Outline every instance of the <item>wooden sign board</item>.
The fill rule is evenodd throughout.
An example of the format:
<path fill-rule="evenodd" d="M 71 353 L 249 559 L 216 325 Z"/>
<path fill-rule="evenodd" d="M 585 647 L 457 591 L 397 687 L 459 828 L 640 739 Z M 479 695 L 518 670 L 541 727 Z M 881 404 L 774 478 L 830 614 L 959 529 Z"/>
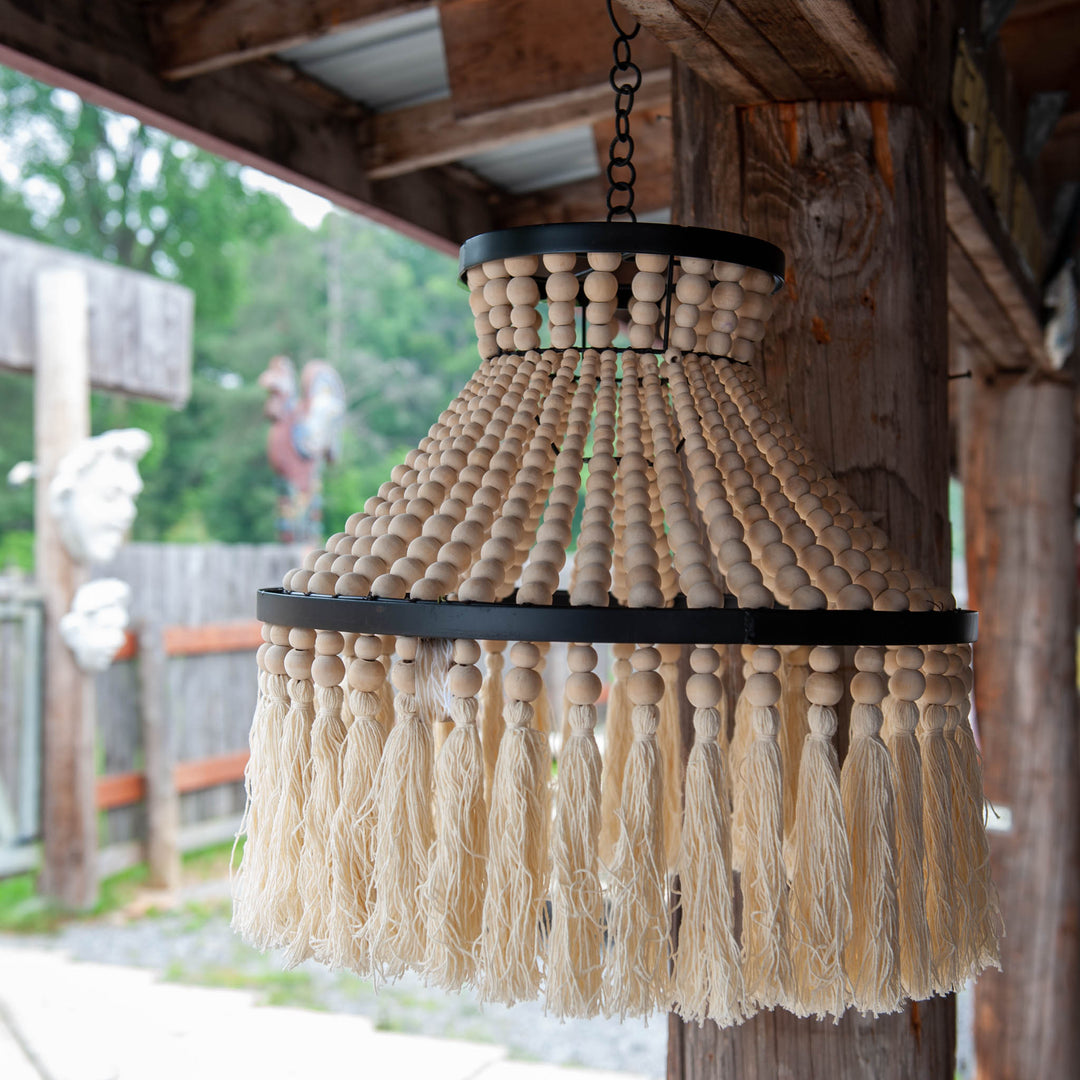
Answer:
<path fill-rule="evenodd" d="M 82 271 L 87 279 L 89 311 L 89 369 L 92 388 L 164 401 L 179 407 L 190 397 L 194 295 L 187 287 L 0 231 L 0 367 L 31 371 L 35 354 L 34 311 L 35 280 L 40 271 L 53 268 L 74 268 Z"/>

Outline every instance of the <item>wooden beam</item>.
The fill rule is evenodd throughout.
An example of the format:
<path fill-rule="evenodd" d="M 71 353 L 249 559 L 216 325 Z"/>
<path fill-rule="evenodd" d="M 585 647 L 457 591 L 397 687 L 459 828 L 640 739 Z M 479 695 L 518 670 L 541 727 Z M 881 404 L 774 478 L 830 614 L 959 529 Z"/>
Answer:
<path fill-rule="evenodd" d="M 186 78 L 266 56 L 322 36 L 427 8 L 433 0 L 275 0 L 274 4 L 259 0 L 218 0 L 212 4 L 203 0 L 169 0 L 148 6 L 147 16 L 161 74 L 168 79 Z"/>
<path fill-rule="evenodd" d="M 105 811 L 142 802 L 145 797 L 146 789 L 145 778 L 142 773 L 128 773 L 107 775 L 98 778 L 95 787 L 95 805 L 97 810 Z"/>
<path fill-rule="evenodd" d="M 440 13 L 454 113 L 459 119 L 519 108 L 528 111 L 534 98 L 571 105 L 578 97 L 592 94 L 596 86 L 606 82 L 612 65 L 613 32 L 603 4 L 568 0 L 545 0 L 541 3 L 515 0 L 441 0 Z M 646 31 L 632 41 L 633 60 L 643 72 L 667 69 L 671 58 L 667 49 Z"/>
<path fill-rule="evenodd" d="M 468 156 L 541 135 L 590 124 L 612 115 L 614 96 L 607 80 L 592 87 L 583 88 L 568 101 L 565 95 L 534 98 L 525 104 L 458 121 L 452 101 L 444 100 L 377 115 L 371 121 L 372 146 L 368 174 L 373 179 L 389 179 L 415 170 L 457 161 Z M 667 68 L 644 73 L 641 88 L 635 96 L 635 121 L 639 110 L 670 108 L 670 75 Z"/>
<path fill-rule="evenodd" d="M 197 791 L 224 784 L 243 781 L 246 767 L 250 754 L 247 749 L 192 761 L 177 763 L 173 770 L 174 781 L 177 791 L 181 794 Z"/>
<path fill-rule="evenodd" d="M 1068 109 L 1080 110 L 1080 55 L 1077 50 L 1080 39 L 1080 5 L 1070 0 L 1029 0 L 1017 4 L 1001 28 L 1000 42 L 1012 78 L 1021 94 L 1026 98 L 1035 93 L 1064 90 L 1069 93 Z"/>
<path fill-rule="evenodd" d="M 254 651 L 262 644 L 261 625 L 257 620 L 238 620 L 193 626 L 170 626 L 163 629 L 164 652 L 167 657 L 194 656 L 239 651 Z"/>
<path fill-rule="evenodd" d="M 785 250 L 791 270 L 765 339 L 761 367 L 775 407 L 785 412 L 863 508 L 877 512 L 897 548 L 935 580 L 948 582 L 946 374 L 945 231 L 941 144 L 930 121 L 915 107 L 856 103 L 807 103 L 739 108 L 724 104 L 702 79 L 677 63 L 673 87 L 676 222 L 757 234 Z M 951 1080 L 955 1066 L 955 1017 L 952 997 L 909 1004 L 900 1012 L 870 1020 L 850 1009 L 836 1025 L 796 1017 L 780 1009 L 760 1013 L 730 1030 L 670 1021 L 669 1079 L 676 1080 L 737 1076 L 742 1080 L 806 1080 L 810 1077 Z"/>
<path fill-rule="evenodd" d="M 75 92 L 94 103 L 128 113 L 215 152 L 263 170 L 440 249 L 453 252 L 466 237 L 490 228 L 495 191 L 476 180 L 443 168 L 412 174 L 408 183 L 371 182 L 366 175 L 367 118 L 359 107 L 300 77 L 286 67 L 266 61 L 211 73 L 181 85 L 166 82 L 157 73 L 136 0 L 115 0 L 107 5 L 87 5 L 78 0 L 45 0 L 29 6 L 14 0 L 0 0 L 0 62 Z"/>

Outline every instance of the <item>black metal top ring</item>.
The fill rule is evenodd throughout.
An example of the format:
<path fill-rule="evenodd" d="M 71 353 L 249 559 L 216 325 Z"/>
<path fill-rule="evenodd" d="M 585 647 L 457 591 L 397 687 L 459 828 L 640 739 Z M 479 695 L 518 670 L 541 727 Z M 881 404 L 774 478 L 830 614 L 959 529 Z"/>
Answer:
<path fill-rule="evenodd" d="M 798 611 L 783 609 L 689 609 L 684 606 L 661 609 L 571 607 L 566 592 L 556 593 L 552 606 L 518 606 L 513 599 L 493 604 L 318 596 L 289 593 L 277 588 L 258 591 L 257 617 L 267 624 L 337 631 L 455 639 L 460 638 L 504 640 L 791 645 L 941 645 L 973 642 L 977 637 L 977 613 L 969 611 L 904 612 L 842 611 Z"/>
<path fill-rule="evenodd" d="M 478 234 L 462 244 L 459 261 L 459 275 L 463 281 L 467 270 L 488 261 L 517 256 L 575 252 L 581 254 L 593 252 L 648 253 L 679 257 L 703 258 L 757 268 L 772 275 L 777 290 L 784 282 L 785 260 L 782 250 L 767 242 L 747 235 L 697 227 L 637 222 L 581 222 L 532 225 Z"/>

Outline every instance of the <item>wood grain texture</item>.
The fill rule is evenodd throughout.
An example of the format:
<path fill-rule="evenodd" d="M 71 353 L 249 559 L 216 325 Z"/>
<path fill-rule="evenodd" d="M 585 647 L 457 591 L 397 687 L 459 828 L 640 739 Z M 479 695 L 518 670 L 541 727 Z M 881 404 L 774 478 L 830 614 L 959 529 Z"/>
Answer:
<path fill-rule="evenodd" d="M 941 151 L 932 129 L 912 108 L 891 105 L 885 114 L 863 103 L 815 103 L 737 108 L 723 103 L 697 75 L 677 63 L 673 88 L 675 159 L 674 217 L 677 222 L 749 232 L 779 245 L 787 254 L 789 274 L 764 344 L 763 372 L 773 403 L 782 408 L 864 509 L 876 512 L 897 546 L 938 580 L 948 581 L 945 252 Z M 708 1077 L 918 1080 L 952 1077 L 955 1053 L 954 1007 L 951 998 L 908 1005 L 903 1012 L 874 1021 L 850 1012 L 835 1026 L 777 1011 L 758 1015 L 740 1028 L 692 1027 L 670 1020 L 669 1078 L 683 1080 Z"/>
<path fill-rule="evenodd" d="M 1006 927 L 1002 948 L 1003 974 L 988 971 L 976 986 L 976 1050 L 979 1080 L 1007 1080 L 1075 1076 L 1080 1058 L 1080 772 L 1076 696 L 1076 559 L 1073 535 L 1074 385 L 1059 376 L 999 374 L 975 379 L 970 391 L 963 462 L 968 577 L 971 602 L 984 612 L 975 651 L 975 698 L 988 801 L 1011 812 L 1011 829 L 991 832 L 991 861 Z"/>
<path fill-rule="evenodd" d="M 405 14 L 430 6 L 431 0 L 277 0 L 271 4 L 261 0 L 169 0 L 147 6 L 147 16 L 161 72 L 168 79 L 185 78 L 265 56 L 328 34 Z"/>

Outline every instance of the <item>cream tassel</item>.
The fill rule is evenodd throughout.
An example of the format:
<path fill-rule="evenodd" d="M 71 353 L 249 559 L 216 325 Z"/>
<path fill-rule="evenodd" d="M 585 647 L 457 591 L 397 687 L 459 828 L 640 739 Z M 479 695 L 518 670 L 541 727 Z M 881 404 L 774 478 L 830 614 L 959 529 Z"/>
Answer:
<path fill-rule="evenodd" d="M 780 675 L 782 691 L 780 707 L 781 727 L 779 741 L 784 770 L 784 821 L 785 853 L 789 870 L 793 866 L 794 852 L 788 850 L 794 830 L 801 756 L 808 731 L 808 703 L 805 693 L 805 686 L 809 673 L 808 663 L 809 649 L 805 647 L 780 649 L 782 660 Z"/>
<path fill-rule="evenodd" d="M 345 675 L 345 666 L 338 654 L 345 648 L 341 633 L 319 631 L 316 640 L 316 655 L 312 669 L 316 706 L 311 741 L 312 773 L 310 793 L 305 805 L 304 840 L 298 884 L 304 905 L 304 914 L 298 933 L 286 952 L 285 965 L 291 968 L 313 953 L 322 962 L 329 960 L 329 921 L 334 869 L 331 856 L 331 826 L 340 802 L 341 756 L 348 731 L 342 718 L 343 692 L 340 685 Z"/>
<path fill-rule="evenodd" d="M 899 917 L 896 874 L 895 807 L 895 782 L 891 758 L 879 735 L 882 722 L 880 703 L 886 692 L 880 648 L 860 648 L 855 659 L 858 670 L 851 683 L 853 701 L 848 752 L 842 769 L 841 786 L 852 860 L 852 932 L 844 955 L 845 969 L 851 983 L 853 1006 L 861 1012 L 880 1013 L 895 1011 L 900 1006 Z"/>
<path fill-rule="evenodd" d="M 446 685 L 447 673 L 451 658 L 452 642 L 448 639 L 437 639 L 421 638 L 418 644 L 415 663 L 416 697 L 421 717 L 431 726 L 433 737 L 433 749 L 436 757 L 453 726 L 449 718 Z"/>
<path fill-rule="evenodd" d="M 503 674 L 504 659 L 502 653 L 506 646 L 505 641 L 485 641 L 484 648 L 487 659 L 487 672 L 480 695 L 480 727 L 485 767 L 485 797 L 489 806 L 499 747 L 504 728 Z"/>
<path fill-rule="evenodd" d="M 811 652 L 809 661 L 814 670 L 803 687 L 810 703 L 808 717 L 809 732 L 804 740 L 797 789 L 797 805 L 792 843 L 794 862 L 790 897 L 792 929 L 791 953 L 795 978 L 797 1013 L 821 1018 L 830 1013 L 838 1023 L 850 999 L 851 989 L 843 967 L 844 952 L 851 930 L 851 856 L 841 796 L 839 765 L 833 740 L 837 727 L 836 705 L 843 693 L 843 682 L 835 673 L 840 661 L 835 649 L 820 646 Z"/>
<path fill-rule="evenodd" d="M 267 866 L 267 916 L 272 927 L 269 944 L 275 946 L 291 944 L 299 929 L 303 915 L 303 901 L 297 884 L 302 856 L 304 813 L 311 782 L 310 740 L 314 716 L 314 688 L 310 680 L 315 635 L 314 631 L 293 629 L 290 633 L 291 647 L 285 658 L 290 703 L 282 731 L 283 758 L 282 779 L 275 811 L 270 857 Z"/>
<path fill-rule="evenodd" d="M 743 661 L 743 688 L 736 697 L 733 731 L 729 749 L 728 762 L 734 810 L 732 829 L 732 868 L 739 871 L 742 867 L 744 844 L 739 795 L 743 777 L 745 759 L 755 736 L 753 716 L 754 710 L 745 692 L 745 683 L 754 672 L 750 659 L 756 646 L 741 646 Z"/>
<path fill-rule="evenodd" d="M 378 689 L 379 705 L 378 719 L 384 731 L 384 735 L 388 735 L 394 721 L 394 689 L 389 677 L 396 641 L 395 637 L 391 635 L 385 635 L 378 638 L 381 642 L 381 656 L 380 661 L 384 670 L 384 678 Z"/>
<path fill-rule="evenodd" d="M 695 738 L 687 763 L 682 847 L 678 860 L 680 915 L 674 985 L 677 1012 L 686 1021 L 701 1024 L 708 1018 L 725 1027 L 745 1019 L 744 989 L 738 944 L 735 938 L 729 802 L 724 763 L 724 751 L 719 738 L 723 724 L 719 705 L 722 691 L 720 680 L 713 674 L 719 660 L 713 648 L 698 647 L 690 657 L 694 673 L 687 682 L 687 697 L 694 707 Z"/>
<path fill-rule="evenodd" d="M 954 909 L 954 903 L 960 900 L 956 886 L 952 830 L 951 768 L 948 748 L 944 741 L 945 712 L 944 705 L 950 694 L 948 682 L 941 673 L 945 669 L 944 654 L 932 649 L 927 654 L 923 670 L 926 675 L 926 689 L 921 700 L 922 714 L 918 730 L 922 761 L 923 795 L 923 824 L 925 855 L 926 912 L 930 934 L 935 992 L 943 994 L 959 990 L 963 982 L 958 962 L 956 918 L 967 916 L 967 911 Z"/>
<path fill-rule="evenodd" d="M 921 650 L 913 648 L 890 650 L 896 661 L 896 669 L 889 679 L 889 692 L 884 711 L 889 732 L 888 746 L 894 767 L 896 804 L 896 826 L 901 986 L 906 996 L 914 1000 L 928 999 L 933 993 L 932 955 L 925 903 L 922 773 L 921 755 L 915 734 L 919 718 L 917 702 L 926 685 L 919 668 L 923 659 Z"/>
<path fill-rule="evenodd" d="M 606 865 L 610 865 L 620 831 L 619 814 L 626 761 L 633 738 L 630 703 L 627 691 L 631 670 L 629 659 L 634 650 L 633 644 L 617 643 L 611 648 L 614 656 L 613 677 L 607 706 L 604 730 L 605 746 L 603 760 L 601 811 L 600 859 Z"/>
<path fill-rule="evenodd" d="M 532 643 L 519 642 L 510 649 L 513 667 L 504 680 L 509 701 L 492 790 L 489 824 L 488 886 L 484 904 L 481 943 L 481 995 L 484 1000 L 509 1004 L 535 998 L 540 988 L 539 948 L 546 914 L 545 900 L 549 873 L 550 791 L 550 754 L 546 737 L 531 725 L 534 717 L 533 702 L 540 693 L 541 676 L 533 669 L 539 660 L 539 651 Z"/>
<path fill-rule="evenodd" d="M 483 754 L 476 722 L 482 675 L 474 665 L 480 654 L 479 645 L 471 639 L 456 640 L 453 647 L 455 666 L 450 669 L 451 715 L 454 726 L 435 762 L 437 831 L 435 851 L 425 891 L 428 914 L 427 952 L 424 969 L 428 978 L 443 989 L 456 990 L 475 981 L 478 944 L 480 938 L 486 878 L 487 839 L 487 815 L 483 792 L 484 774 Z"/>
<path fill-rule="evenodd" d="M 287 645 L 273 643 L 260 648 L 260 681 L 262 689 L 253 719 L 250 735 L 251 754 L 245 770 L 247 801 L 243 822 L 237 836 L 246 834 L 241 864 L 233 880 L 233 908 L 232 927 L 250 944 L 263 949 L 269 947 L 273 936 L 265 897 L 268 867 L 271 861 L 273 824 L 283 772 L 282 759 L 282 735 L 288 707 L 288 682 L 283 661 L 288 651 Z M 270 627 L 271 634 L 287 642 L 286 628 Z"/>
<path fill-rule="evenodd" d="M 546 1010 L 560 1018 L 595 1016 L 601 1009 L 603 954 L 603 899 L 598 870 L 601 759 L 593 734 L 596 722 L 596 702 L 601 690 L 601 681 L 593 672 L 598 659 L 595 650 L 586 645 L 572 645 L 567 654 L 571 672 L 565 687 L 570 704 L 566 716 L 570 729 L 560 755 L 555 824 L 553 835 L 552 923 L 549 937 L 546 992 Z"/>
<path fill-rule="evenodd" d="M 655 648 L 638 648 L 631 659 L 636 670 L 629 683 L 634 738 L 626 762 L 619 819 L 621 827 L 613 858 L 608 924 L 609 948 L 604 977 L 605 1010 L 610 1016 L 646 1016 L 657 1010 L 666 1010 L 671 1004 L 671 978 L 669 970 L 670 930 L 667 905 L 666 860 L 663 844 L 663 786 L 660 753 L 656 737 L 659 720 L 658 704 L 664 693 L 664 681 L 656 670 L 661 658 Z"/>
<path fill-rule="evenodd" d="M 415 692 L 417 682 L 413 659 L 417 653 L 417 638 L 398 638 L 398 662 L 392 667 L 391 678 L 396 689 L 395 704 L 396 719 L 388 737 L 377 775 L 377 824 L 374 874 L 375 900 L 365 931 L 375 971 L 390 978 L 400 975 L 406 967 L 421 965 L 425 954 L 427 913 L 421 900 L 421 887 L 427 877 L 433 836 L 432 793 L 433 740 L 430 723 L 421 716 Z"/>
<path fill-rule="evenodd" d="M 370 972 L 370 962 L 364 930 L 372 904 L 376 833 L 376 778 L 385 739 L 384 729 L 379 720 L 380 691 L 386 683 L 385 669 L 379 659 L 379 639 L 370 635 L 358 635 L 354 647 L 356 658 L 350 662 L 347 673 L 350 686 L 349 703 L 354 718 L 348 729 L 342 760 L 340 801 L 331 828 L 331 856 L 334 868 L 329 925 L 329 961 L 333 967 L 347 967 L 366 977 Z"/>
<path fill-rule="evenodd" d="M 537 645 L 540 657 L 536 670 L 541 677 L 540 693 L 534 704 L 534 710 L 535 716 L 533 726 L 549 739 L 554 728 L 553 719 L 553 712 L 545 675 L 547 656 L 550 645 L 545 642 Z"/>
<path fill-rule="evenodd" d="M 742 694 L 751 705 L 755 735 L 743 762 L 740 784 L 735 794 L 735 814 L 741 824 L 744 848 L 741 881 L 743 901 L 742 926 L 742 962 L 747 1002 L 762 1009 L 791 1004 L 794 988 L 793 972 L 788 948 L 789 928 L 787 887 L 782 848 L 783 832 L 783 769 L 778 742 L 780 719 L 776 706 L 780 696 L 780 684 L 774 673 L 779 665 L 779 654 L 772 648 L 755 647 L 752 660 L 754 671 L 747 680 Z"/>
<path fill-rule="evenodd" d="M 657 738 L 660 749 L 663 774 L 663 821 L 665 850 L 672 870 L 679 851 L 683 806 L 683 760 L 680 709 L 682 690 L 678 664 L 683 646 L 667 644 L 657 647 L 661 657 L 660 673 L 664 681 L 664 694 L 659 704 L 660 715 Z"/>

